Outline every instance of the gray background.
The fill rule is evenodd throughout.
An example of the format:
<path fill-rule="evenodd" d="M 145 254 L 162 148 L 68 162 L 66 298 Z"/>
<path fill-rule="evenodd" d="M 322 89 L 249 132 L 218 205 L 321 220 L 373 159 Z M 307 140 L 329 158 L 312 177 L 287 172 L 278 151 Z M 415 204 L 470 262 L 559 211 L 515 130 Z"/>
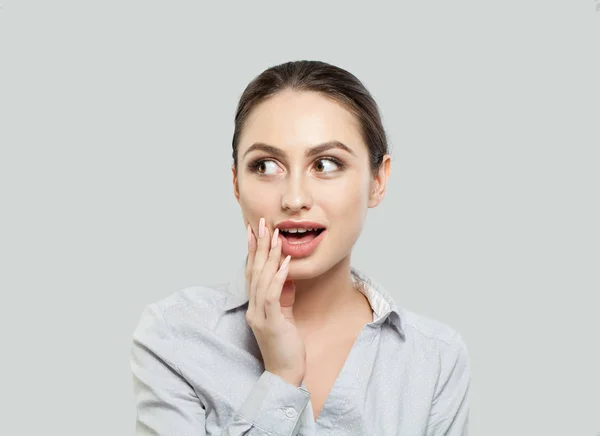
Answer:
<path fill-rule="evenodd" d="M 385 203 L 370 212 L 365 230 L 354 250 L 354 263 L 386 286 L 401 306 L 447 323 L 464 334 L 472 361 L 471 428 L 472 435 L 596 435 L 600 430 L 600 317 L 598 304 L 600 252 L 600 17 L 595 0 L 383 2 L 373 4 L 338 2 L 262 2 L 70 1 L 0 1 L 0 86 L 1 292 L 2 393 L 1 434 L 131 435 L 135 413 L 128 356 L 132 332 L 144 306 L 186 286 L 224 281 L 245 254 L 244 226 L 231 189 L 231 141 L 235 105 L 245 85 L 266 67 L 289 60 L 319 59 L 344 67 L 362 79 L 380 105 L 393 150 L 392 174 Z"/>

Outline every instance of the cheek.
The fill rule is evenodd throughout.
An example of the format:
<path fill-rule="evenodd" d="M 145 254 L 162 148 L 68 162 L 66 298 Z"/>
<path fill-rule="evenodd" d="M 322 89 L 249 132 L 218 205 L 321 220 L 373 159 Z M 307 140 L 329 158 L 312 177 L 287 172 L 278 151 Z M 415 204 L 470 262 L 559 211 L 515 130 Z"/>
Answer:
<path fill-rule="evenodd" d="M 360 228 L 366 215 L 368 200 L 368 195 L 363 184 L 356 182 L 337 187 L 331 190 L 320 190 L 317 203 L 325 212 L 327 216 L 332 222 L 336 221 L 336 227 L 341 229 L 348 230 L 358 227 Z"/>
<path fill-rule="evenodd" d="M 319 204 L 326 204 L 329 211 L 337 215 L 344 215 L 349 214 L 356 215 L 359 210 L 368 206 L 368 182 L 360 172 L 352 171 L 345 175 L 345 177 L 325 187 L 321 186 L 320 189 L 315 188 L 314 191 L 318 196 L 319 200 Z"/>
<path fill-rule="evenodd" d="M 254 186 L 246 181 L 245 183 L 239 185 L 239 202 L 242 212 L 246 218 L 253 222 L 258 221 L 261 217 L 266 216 L 273 210 L 276 205 L 274 199 L 275 195 L 265 195 L 265 187 Z M 257 195 L 256 192 L 262 192 L 264 195 Z"/>

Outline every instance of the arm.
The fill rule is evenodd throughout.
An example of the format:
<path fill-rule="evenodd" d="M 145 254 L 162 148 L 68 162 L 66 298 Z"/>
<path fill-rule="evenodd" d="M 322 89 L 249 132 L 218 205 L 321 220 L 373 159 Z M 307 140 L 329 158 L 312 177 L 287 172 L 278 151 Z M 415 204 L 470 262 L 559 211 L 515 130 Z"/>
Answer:
<path fill-rule="evenodd" d="M 175 340 L 171 335 L 163 321 L 160 310 L 150 305 L 144 312 L 134 333 L 130 359 L 136 408 L 136 419 L 135 432 L 136 436 L 174 436 L 178 435 L 205 436 L 205 409 L 192 386 L 185 379 L 172 359 Z M 289 436 L 298 434 L 300 417 L 311 396 L 306 390 L 288 383 L 281 378 L 265 370 L 257 381 L 249 395 L 232 420 L 223 431 L 222 436 Z"/>
<path fill-rule="evenodd" d="M 440 356 L 441 360 L 441 369 L 438 383 L 430 411 L 426 436 L 468 436 L 468 421 L 469 409 L 468 396 L 470 381 L 470 365 L 467 348 L 461 336 L 457 333 L 448 347 Z"/>

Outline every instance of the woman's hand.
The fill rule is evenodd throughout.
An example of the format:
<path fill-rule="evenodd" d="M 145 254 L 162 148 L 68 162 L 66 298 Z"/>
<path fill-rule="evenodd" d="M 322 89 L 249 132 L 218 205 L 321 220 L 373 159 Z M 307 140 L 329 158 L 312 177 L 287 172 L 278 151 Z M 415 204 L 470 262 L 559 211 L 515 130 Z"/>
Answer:
<path fill-rule="evenodd" d="M 281 242 L 276 228 L 271 238 L 263 217 L 259 223 L 259 234 L 257 239 L 250 225 L 248 225 L 248 259 L 246 269 L 246 278 L 249 303 L 246 319 L 256 338 L 263 358 L 265 370 L 277 375 L 293 385 L 300 386 L 306 371 L 306 347 L 295 325 L 293 316 L 294 284 L 290 281 L 286 282 L 290 255 L 281 263 Z M 285 293 L 285 305 L 280 301 L 281 293 Z"/>

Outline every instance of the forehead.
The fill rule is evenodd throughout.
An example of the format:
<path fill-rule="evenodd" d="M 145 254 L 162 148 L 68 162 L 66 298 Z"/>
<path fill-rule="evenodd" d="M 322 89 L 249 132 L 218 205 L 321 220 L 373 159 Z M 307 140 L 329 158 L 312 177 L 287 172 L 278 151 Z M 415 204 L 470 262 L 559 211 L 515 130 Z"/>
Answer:
<path fill-rule="evenodd" d="M 284 90 L 257 105 L 251 112 L 247 120 L 240 139 L 239 148 L 241 153 L 255 142 L 262 142 L 286 149 L 291 148 L 301 149 L 332 140 L 340 141 L 358 153 L 362 149 L 367 150 L 360 133 L 360 125 L 356 117 L 338 102 L 317 92 Z"/>

